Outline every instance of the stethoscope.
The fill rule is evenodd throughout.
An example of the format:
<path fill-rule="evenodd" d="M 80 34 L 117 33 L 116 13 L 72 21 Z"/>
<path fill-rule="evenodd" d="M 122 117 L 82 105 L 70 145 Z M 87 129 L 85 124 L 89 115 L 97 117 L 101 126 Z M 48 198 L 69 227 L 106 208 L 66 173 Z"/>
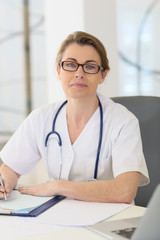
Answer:
<path fill-rule="evenodd" d="M 50 136 L 56 135 L 58 138 L 58 144 L 60 148 L 60 152 L 61 156 L 60 161 L 60 169 L 58 178 L 59 180 L 61 176 L 62 166 L 62 140 L 60 134 L 56 131 L 55 130 L 55 126 L 58 115 L 61 110 L 67 102 L 67 99 L 66 101 L 62 103 L 62 104 L 58 109 L 53 120 L 52 129 L 52 131 L 47 134 L 45 141 L 45 147 L 48 147 L 48 144 Z M 95 180 L 97 179 L 97 175 L 98 169 L 99 159 L 101 148 L 102 143 L 103 127 L 103 112 L 102 105 L 99 98 L 98 97 L 99 102 L 100 116 L 100 123 L 99 136 L 99 140 L 97 149 L 97 153 L 96 157 L 94 173 L 94 178 L 91 178 L 91 180 Z M 49 172 L 49 169 L 48 170 Z"/>

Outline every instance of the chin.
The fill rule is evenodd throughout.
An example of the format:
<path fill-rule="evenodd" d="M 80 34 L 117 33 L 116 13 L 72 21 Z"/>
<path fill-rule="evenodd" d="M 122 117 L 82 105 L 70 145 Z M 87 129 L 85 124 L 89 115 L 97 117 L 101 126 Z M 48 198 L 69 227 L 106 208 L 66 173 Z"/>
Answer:
<path fill-rule="evenodd" d="M 76 98 L 74 99 L 80 98 L 84 98 L 90 95 L 86 94 L 88 93 L 80 92 L 72 92 L 74 91 L 71 92 L 65 96 L 69 97 L 67 98 Z"/>

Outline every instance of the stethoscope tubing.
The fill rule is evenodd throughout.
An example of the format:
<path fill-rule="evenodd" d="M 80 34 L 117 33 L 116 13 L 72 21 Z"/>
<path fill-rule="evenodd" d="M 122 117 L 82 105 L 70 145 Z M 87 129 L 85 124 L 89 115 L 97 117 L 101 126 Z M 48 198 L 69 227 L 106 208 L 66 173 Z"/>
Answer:
<path fill-rule="evenodd" d="M 99 98 L 98 97 L 99 102 L 100 116 L 100 125 L 99 136 L 99 140 L 98 144 L 96 160 L 95 165 L 94 173 L 94 177 L 95 181 L 97 179 L 98 169 L 99 160 L 101 148 L 102 143 L 103 131 L 103 110 L 101 102 Z M 67 99 L 66 101 L 62 103 L 62 104 L 57 111 L 55 117 L 54 116 L 52 127 L 52 131 L 47 134 L 45 141 L 45 147 L 48 147 L 49 137 L 54 134 L 57 135 L 58 139 L 58 143 L 60 147 L 60 148 L 62 152 L 62 140 L 60 134 L 56 131 L 55 130 L 55 126 L 57 118 L 59 113 L 63 107 L 67 102 Z M 61 172 L 62 168 L 62 160 L 61 158 L 60 167 L 60 172 L 58 180 L 59 179 L 60 179 Z"/>
<path fill-rule="evenodd" d="M 58 136 L 59 144 L 59 146 L 63 147 L 62 146 L 62 141 L 61 137 L 59 133 L 55 131 L 55 124 L 59 113 L 63 107 L 67 102 L 67 100 L 64 102 L 63 103 L 59 108 L 57 111 L 53 121 L 52 127 L 52 131 L 47 134 L 45 141 L 45 147 L 47 147 L 48 140 L 50 136 L 50 135 L 55 134 Z"/>
<path fill-rule="evenodd" d="M 96 161 L 95 164 L 94 179 L 97 179 L 97 175 L 98 169 L 99 159 L 101 148 L 102 143 L 103 131 L 103 112 L 102 105 L 100 101 L 100 98 L 99 100 L 100 116 L 100 128 L 99 137 L 99 141 L 97 151 Z"/>

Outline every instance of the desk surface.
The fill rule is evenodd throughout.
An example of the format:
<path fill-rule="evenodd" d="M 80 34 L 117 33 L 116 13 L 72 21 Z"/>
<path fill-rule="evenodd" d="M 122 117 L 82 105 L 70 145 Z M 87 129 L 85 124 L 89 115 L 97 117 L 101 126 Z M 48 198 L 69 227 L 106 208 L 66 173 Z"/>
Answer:
<path fill-rule="evenodd" d="M 57 231 L 52 231 L 41 234 L 29 236 L 28 237 L 14 238 L 12 239 L 27 240 L 42 240 L 46 239 L 47 240 L 51 240 L 55 239 L 58 240 L 62 240 L 66 239 L 75 240 L 75 236 L 76 238 L 76 240 L 80 240 L 84 239 L 91 240 L 100 240 L 107 239 L 83 227 L 60 227 L 60 226 L 55 230 Z M 111 221 L 121 219 L 135 217 L 143 216 L 146 209 L 146 208 L 135 206 L 131 206 L 133 207 L 128 208 L 120 213 L 114 216 L 107 220 L 107 221 Z"/>

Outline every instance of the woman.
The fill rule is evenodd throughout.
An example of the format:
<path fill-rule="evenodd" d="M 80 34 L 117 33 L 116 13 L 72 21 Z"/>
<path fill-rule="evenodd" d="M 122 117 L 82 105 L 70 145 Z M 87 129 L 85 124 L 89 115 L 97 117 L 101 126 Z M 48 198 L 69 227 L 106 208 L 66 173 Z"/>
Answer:
<path fill-rule="evenodd" d="M 40 108 L 32 112 L 16 132 L 1 152 L 0 156 L 4 163 L 0 169 L 4 182 L 5 188 L 0 187 L 0 198 L 4 198 L 4 191 L 9 196 L 12 190 L 16 185 L 20 175 L 30 173 L 34 168 L 39 160 L 42 158 L 50 176 L 51 181 L 37 185 L 18 187 L 21 193 L 43 196 L 63 195 L 67 197 L 86 201 L 105 202 L 131 203 L 134 199 L 136 195 L 138 185 L 144 185 L 148 183 L 148 173 L 143 154 L 138 122 L 134 115 L 128 111 L 125 107 L 115 103 L 110 99 L 97 93 L 98 84 L 102 84 L 110 68 L 105 49 L 101 42 L 96 37 L 84 32 L 75 32 L 67 37 L 62 44 L 57 55 L 56 63 L 57 65 L 57 73 L 67 100 L 64 104 L 61 102 L 54 103 Z"/>

